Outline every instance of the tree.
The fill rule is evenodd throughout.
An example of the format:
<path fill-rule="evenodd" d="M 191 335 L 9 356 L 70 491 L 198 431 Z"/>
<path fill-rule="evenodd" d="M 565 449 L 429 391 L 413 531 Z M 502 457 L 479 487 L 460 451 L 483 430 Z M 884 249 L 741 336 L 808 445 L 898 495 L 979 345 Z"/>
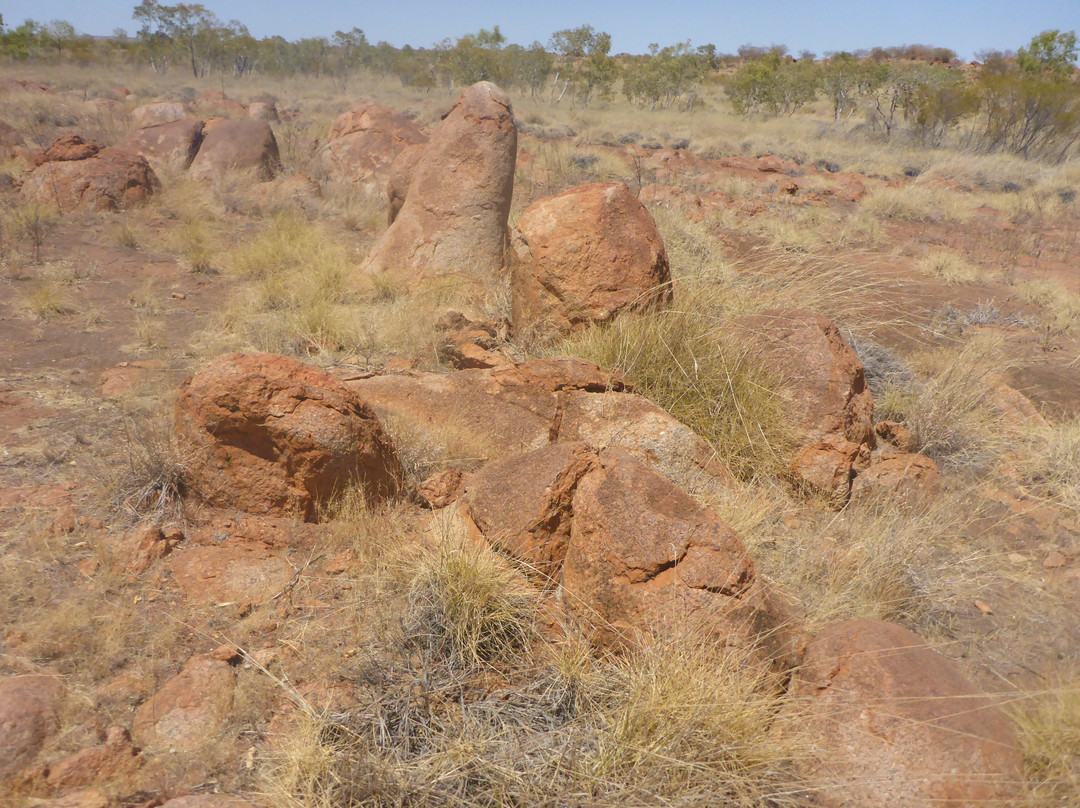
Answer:
<path fill-rule="evenodd" d="M 212 29 L 220 28 L 221 24 L 214 14 L 199 4 L 178 4 L 174 6 L 162 6 L 155 0 L 145 0 L 133 10 L 133 18 L 142 23 L 138 36 L 148 42 L 163 43 L 159 35 L 163 35 L 169 42 L 186 50 L 194 77 L 199 78 L 198 55 L 214 38 L 208 35 Z"/>
<path fill-rule="evenodd" d="M 534 41 L 527 49 L 514 45 L 507 46 L 504 50 L 509 71 L 519 85 L 529 90 L 531 96 L 535 97 L 538 91 L 542 90 L 554 68 L 554 58 L 539 41 Z"/>
<path fill-rule="evenodd" d="M 678 97 L 690 91 L 702 78 L 709 67 L 709 56 L 699 50 L 693 51 L 688 41 L 660 49 L 655 45 L 650 46 L 651 56 L 629 66 L 624 70 L 623 91 L 627 99 L 654 109 L 659 105 L 665 108 L 670 108 Z"/>
<path fill-rule="evenodd" d="M 560 76 L 565 80 L 559 101 L 572 85 L 575 89 L 574 97 L 581 99 L 587 107 L 594 95 L 604 98 L 610 97 L 618 74 L 618 63 L 609 54 L 611 43 L 610 33 L 595 31 L 591 25 L 585 25 L 572 29 L 564 29 L 553 34 L 548 46 L 562 57 L 552 88 L 552 98 Z"/>
<path fill-rule="evenodd" d="M 1017 57 L 1020 70 L 1025 73 L 1060 80 L 1068 79 L 1074 70 L 1077 57 L 1077 36 L 1074 31 L 1064 32 L 1053 30 L 1047 30 L 1032 38 L 1027 48 L 1020 48 Z"/>

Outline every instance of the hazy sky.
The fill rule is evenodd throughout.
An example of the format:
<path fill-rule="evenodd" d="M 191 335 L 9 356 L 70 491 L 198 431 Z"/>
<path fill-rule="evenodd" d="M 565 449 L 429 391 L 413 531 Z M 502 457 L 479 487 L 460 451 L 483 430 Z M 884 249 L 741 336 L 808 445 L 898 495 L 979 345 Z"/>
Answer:
<path fill-rule="evenodd" d="M 453 38 L 498 24 L 509 41 L 527 45 L 536 40 L 546 43 L 553 31 L 589 24 L 612 35 L 614 52 L 644 53 L 649 43 L 672 44 L 689 39 L 695 45 L 714 43 L 721 52 L 734 52 L 741 44 L 785 44 L 795 54 L 804 49 L 820 54 L 831 51 L 918 43 L 952 48 L 964 59 L 985 48 L 1017 49 L 1044 29 L 1080 30 L 1080 0 L 828 0 L 694 0 L 474 0 L 456 3 L 445 0 L 406 0 L 350 3 L 337 0 L 204 0 L 203 4 L 223 20 L 238 19 L 257 37 L 279 34 L 288 39 L 332 35 L 335 30 L 363 29 L 372 43 L 383 39 L 394 45 L 428 46 L 446 37 Z M 1 0 L 0 13 L 10 28 L 28 17 L 38 21 L 67 20 L 81 33 L 108 34 L 118 27 L 135 33 L 132 0 Z"/>

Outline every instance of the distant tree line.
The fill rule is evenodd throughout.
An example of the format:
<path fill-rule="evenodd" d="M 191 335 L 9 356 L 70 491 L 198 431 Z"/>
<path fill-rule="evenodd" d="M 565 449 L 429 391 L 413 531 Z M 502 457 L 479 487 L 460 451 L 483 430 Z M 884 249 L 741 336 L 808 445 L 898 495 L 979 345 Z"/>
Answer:
<path fill-rule="evenodd" d="M 0 15 L 0 56 L 12 61 L 67 60 L 144 65 L 157 72 L 184 70 L 198 78 L 217 73 L 240 77 L 253 73 L 324 77 L 344 87 L 361 71 L 396 77 L 404 85 L 420 88 L 456 87 L 487 79 L 550 102 L 585 106 L 612 98 L 619 89 L 629 102 L 652 109 L 677 107 L 692 110 L 703 84 L 719 84 L 739 114 L 773 116 L 794 115 L 813 103 L 826 100 L 837 123 L 858 114 L 889 139 L 901 128 L 934 145 L 951 138 L 968 147 L 1061 159 L 1080 142 L 1080 85 L 1076 77 L 1077 41 L 1075 32 L 1045 31 L 1015 53 L 985 52 L 977 70 L 961 64 L 950 49 L 917 45 L 828 54 L 821 59 L 805 51 L 793 58 L 784 46 L 741 46 L 736 54 L 720 54 L 713 45 L 650 45 L 647 55 L 611 55 L 611 36 L 588 25 L 554 32 L 546 44 L 536 41 L 527 47 L 507 43 L 498 26 L 422 48 L 369 42 L 361 28 L 292 41 L 279 36 L 256 39 L 240 21 L 223 22 L 201 4 L 162 5 L 156 0 L 144 0 L 132 10 L 138 29 L 133 37 L 118 29 L 112 37 L 83 37 L 66 21 L 39 23 L 28 19 L 16 28 L 6 28 Z"/>

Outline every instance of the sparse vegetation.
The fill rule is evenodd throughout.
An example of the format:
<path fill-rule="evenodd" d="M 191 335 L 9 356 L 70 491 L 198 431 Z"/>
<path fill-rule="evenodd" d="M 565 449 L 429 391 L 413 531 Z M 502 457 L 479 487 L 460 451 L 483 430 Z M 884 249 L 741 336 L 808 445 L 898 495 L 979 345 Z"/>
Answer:
<path fill-rule="evenodd" d="M 113 143 L 134 104 L 115 88 L 126 84 L 139 99 L 195 99 L 207 88 L 278 103 L 282 177 L 270 184 L 242 175 L 203 184 L 166 169 L 161 192 L 138 210 L 76 213 L 19 201 L 26 158 L 2 161 L 0 200 L 0 406 L 0 676 L 43 671 L 66 679 L 62 724 L 37 758 L 47 768 L 99 742 L 105 726 L 131 726 L 137 709 L 194 654 L 228 658 L 235 684 L 229 720 L 195 753 L 147 752 L 143 779 L 109 792 L 120 802 L 144 802 L 171 788 L 240 793 L 279 808 L 548 805 L 804 807 L 810 798 L 794 764 L 817 749 L 786 714 L 787 695 L 752 661 L 674 626 L 622 654 L 601 654 L 578 637 L 557 600 L 533 587 L 514 562 L 465 530 L 461 501 L 432 514 L 408 496 L 374 506 L 360 491 L 341 491 L 312 524 L 196 506 L 172 434 L 170 390 L 205 357 L 234 349 L 285 352 L 344 375 L 444 370 L 434 323 L 450 308 L 498 324 L 504 359 L 570 354 L 622 372 L 637 389 L 704 437 L 735 478 L 691 493 L 733 527 L 799 633 L 844 619 L 881 618 L 914 628 L 980 683 L 1003 681 L 1027 762 L 1025 805 L 1050 808 L 1080 801 L 1074 624 L 1063 595 L 1075 581 L 1080 455 L 1076 378 L 1080 327 L 1077 91 L 1065 68 L 1075 61 L 1075 41 L 1046 31 L 1012 60 L 988 53 L 981 68 L 944 67 L 956 54 L 923 46 L 814 58 L 749 45 L 733 56 L 683 43 L 633 57 L 611 56 L 611 36 L 585 25 L 557 32 L 548 44 L 510 45 L 496 26 L 427 49 L 371 44 L 358 28 L 326 40 L 264 41 L 202 9 L 186 39 L 165 7 L 147 2 L 146 32 L 95 44 L 53 24 L 0 29 L 4 76 L 39 77 L 57 93 L 9 92 L 0 96 L 0 119 L 15 124 L 29 153 L 72 131 Z M 511 224 L 530 202 L 583 182 L 625 182 L 647 202 L 665 241 L 675 282 L 674 306 L 535 345 L 521 332 L 504 341 L 512 294 L 507 278 L 465 289 L 444 278 L 417 285 L 403 273 L 363 277 L 356 270 L 387 225 L 383 192 L 329 178 L 317 151 L 335 115 L 370 96 L 431 130 L 464 81 L 493 78 L 510 88 L 521 138 Z M 791 490 L 787 469 L 795 446 L 783 373 L 755 355 L 739 328 L 745 317 L 794 306 L 831 317 L 861 357 L 879 421 L 896 420 L 944 472 L 943 489 L 928 500 L 881 497 L 836 510 Z M 449 412 L 443 427 L 384 417 L 412 494 L 429 475 L 452 468 L 471 473 L 493 452 L 492 436 L 457 427 Z M 264 596 L 195 598 L 177 582 L 180 554 L 237 545 L 273 568 L 234 566 L 229 574 L 274 584 Z M 166 528 L 178 543 L 141 573 L 128 572 L 120 539 L 140 523 Z M 769 154 L 797 168 L 764 173 L 719 163 Z M 25 808 L 64 789 L 20 784 L 14 806 Z M 311 197 L 292 191 L 294 178 L 312 183 Z"/>

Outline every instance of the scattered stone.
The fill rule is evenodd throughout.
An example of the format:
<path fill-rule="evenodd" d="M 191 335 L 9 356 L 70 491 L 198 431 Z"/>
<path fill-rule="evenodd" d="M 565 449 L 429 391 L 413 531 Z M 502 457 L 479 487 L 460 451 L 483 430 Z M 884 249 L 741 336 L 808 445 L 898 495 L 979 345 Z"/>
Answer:
<path fill-rule="evenodd" d="M 470 279 L 486 280 L 499 275 L 508 264 L 507 225 L 513 187 L 517 134 L 509 97 L 491 82 L 480 82 L 465 90 L 437 128 L 416 169 L 416 174 L 400 213 L 371 252 L 361 269 L 368 273 L 394 272 L 416 281 L 432 276 L 457 275 Z"/>
<path fill-rule="evenodd" d="M 789 709 L 814 742 L 815 753 L 798 757 L 796 763 L 823 808 L 864 808 L 868 806 L 901 805 L 916 808 L 944 805 L 966 806 L 1011 804 L 1024 777 L 1013 731 L 1005 715 L 970 683 L 949 660 L 927 647 L 924 639 L 900 626 L 874 620 L 858 620 L 829 626 L 808 643 L 803 664 L 797 672 Z"/>
<path fill-rule="evenodd" d="M 392 443 L 373 412 L 354 391 L 326 373 L 291 358 L 270 354 L 232 354 L 217 358 L 181 385 L 176 402 L 176 431 L 178 444 L 187 465 L 187 480 L 193 488 L 211 503 L 282 516 L 298 515 L 309 521 L 316 519 L 318 508 L 339 492 L 359 484 L 370 499 L 377 500 L 397 493 L 402 471 Z"/>
<path fill-rule="evenodd" d="M 70 505 L 66 504 L 59 507 L 50 527 L 50 533 L 54 536 L 60 536 L 74 533 L 78 526 L 78 521 L 74 510 Z"/>
<path fill-rule="evenodd" d="M 44 743 L 58 728 L 58 712 L 63 696 L 63 687 L 60 681 L 54 677 L 42 675 L 0 677 L 0 780 L 19 771 L 33 762 Z"/>
<path fill-rule="evenodd" d="M 22 146 L 25 142 L 22 136 L 15 127 L 3 121 L 0 121 L 0 160 L 6 160 L 11 159 L 16 156 L 16 147 Z"/>
<path fill-rule="evenodd" d="M 784 393 L 797 419 L 794 426 L 800 444 L 789 466 L 797 484 L 826 497 L 839 506 L 848 500 L 855 475 L 870 465 L 870 451 L 874 448 L 873 401 L 861 362 L 835 326 L 826 318 L 805 310 L 790 309 L 767 312 L 763 315 L 744 319 L 742 325 L 748 340 L 781 375 Z"/>
<path fill-rule="evenodd" d="M 35 168 L 50 162 L 60 162 L 81 161 L 96 156 L 101 150 L 101 146 L 97 143 L 85 141 L 81 136 L 73 134 L 59 137 L 48 147 L 34 156 L 32 164 Z"/>
<path fill-rule="evenodd" d="M 418 494 L 422 501 L 431 509 L 438 509 L 446 507 L 456 501 L 464 493 L 468 478 L 460 468 L 452 467 L 443 471 L 431 475 L 422 482 L 418 490 Z"/>
<path fill-rule="evenodd" d="M 247 116 L 248 110 L 244 105 L 232 99 L 228 98 L 224 91 L 218 90 L 208 90 L 199 95 L 194 104 L 196 111 L 200 114 L 208 117 L 213 116 L 218 116 L 230 118 Z"/>
<path fill-rule="evenodd" d="M 941 475 L 938 466 L 932 459 L 920 454 L 899 453 L 872 463 L 868 469 L 859 473 L 851 484 L 851 501 L 866 501 L 886 499 L 896 502 L 910 503 L 923 500 L 939 491 L 941 486 Z"/>
<path fill-rule="evenodd" d="M 878 437 L 905 453 L 914 453 L 918 448 L 918 441 L 907 427 L 895 421 L 880 421 L 874 424 L 875 432 Z"/>
<path fill-rule="evenodd" d="M 256 808 L 253 804 L 239 797 L 221 794 L 197 794 L 172 799 L 164 803 L 160 808 Z"/>
<path fill-rule="evenodd" d="M 133 725 L 133 735 L 138 745 L 152 751 L 168 751 L 172 749 L 190 751 L 211 740 L 222 730 L 227 720 L 233 699 L 234 675 L 232 668 L 226 663 L 204 655 L 197 655 L 189 659 L 180 672 L 171 679 L 137 711 Z"/>
<path fill-rule="evenodd" d="M 521 216 L 513 233 L 513 248 L 516 256 L 512 287 L 513 327 L 516 335 L 532 329 L 546 335 L 562 334 L 595 322 L 607 322 L 622 312 L 655 310 L 671 302 L 672 293 L 669 266 L 662 238 L 651 215 L 624 183 L 582 185 L 531 205 Z"/>
<path fill-rule="evenodd" d="M 1042 566 L 1047 569 L 1052 569 L 1062 567 L 1067 563 L 1067 559 L 1063 554 L 1056 550 L 1051 550 L 1044 559 L 1042 563 Z"/>

